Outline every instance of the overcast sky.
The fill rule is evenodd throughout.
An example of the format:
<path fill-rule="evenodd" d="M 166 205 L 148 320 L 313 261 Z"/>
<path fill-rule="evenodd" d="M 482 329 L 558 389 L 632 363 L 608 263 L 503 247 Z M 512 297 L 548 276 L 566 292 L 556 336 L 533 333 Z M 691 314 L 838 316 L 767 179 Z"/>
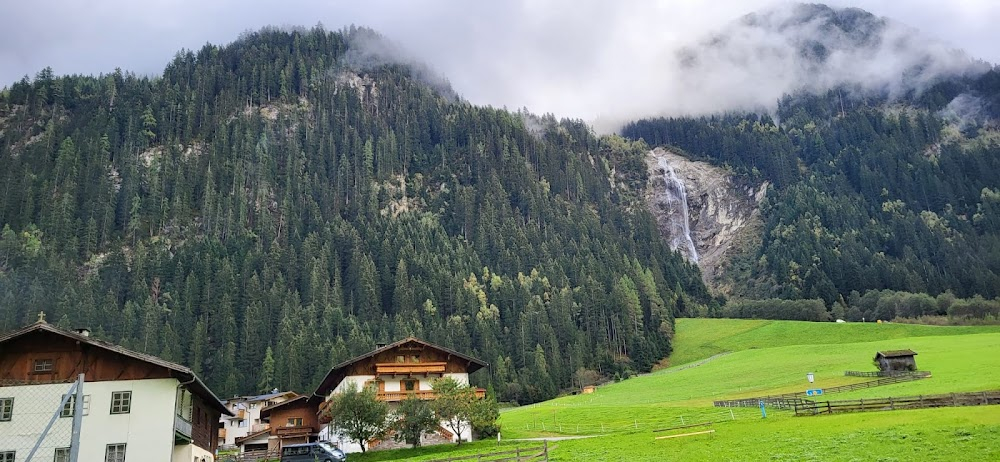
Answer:
<path fill-rule="evenodd" d="M 604 117 L 614 118 L 650 110 L 642 101 L 652 87 L 672 84 L 661 65 L 680 45 L 687 45 L 747 13 L 779 3 L 773 0 L 714 0 L 628 1 L 533 0 L 480 2 L 464 0 L 354 1 L 332 0 L 102 0 L 94 3 L 75 0 L 8 1 L 0 34 L 0 88 L 50 65 L 57 74 L 112 72 L 116 68 L 156 76 L 179 48 L 198 49 L 207 42 L 222 44 L 231 42 L 243 31 L 274 25 L 312 26 L 320 22 L 330 30 L 351 24 L 370 26 L 394 40 L 449 79 L 457 92 L 471 102 L 593 120 Z M 830 0 L 830 5 L 858 7 L 915 27 L 923 33 L 992 63 L 1000 63 L 1000 0 Z"/>

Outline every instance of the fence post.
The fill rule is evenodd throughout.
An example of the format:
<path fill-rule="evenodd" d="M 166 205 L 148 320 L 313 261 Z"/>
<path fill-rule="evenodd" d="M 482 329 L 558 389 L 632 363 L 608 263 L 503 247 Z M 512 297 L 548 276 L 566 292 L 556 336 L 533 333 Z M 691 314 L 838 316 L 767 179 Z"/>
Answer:
<path fill-rule="evenodd" d="M 547 461 L 548 461 L 548 449 L 547 440 L 543 440 L 543 448 L 544 460 Z"/>
<path fill-rule="evenodd" d="M 604 433 L 605 431 L 604 423 L 602 421 L 601 426 L 601 432 Z"/>
<path fill-rule="evenodd" d="M 735 420 L 735 417 L 732 409 L 729 409 L 729 410 L 732 420 Z"/>
<path fill-rule="evenodd" d="M 85 375 L 82 373 L 78 375 L 74 405 L 71 436 L 69 462 L 78 462 L 79 456 L 80 437 L 82 424 L 82 417 L 84 409 L 84 401 L 83 388 Z"/>
<path fill-rule="evenodd" d="M 890 402 L 890 408 L 891 410 L 895 410 L 894 403 L 894 399 L 891 397 L 889 398 Z"/>
<path fill-rule="evenodd" d="M 517 447 L 516 450 L 516 460 L 519 461 L 520 461 L 521 455 L 520 451 L 521 451 L 520 447 Z"/>
<path fill-rule="evenodd" d="M 635 419 L 634 422 L 635 429 L 638 429 L 637 419 Z"/>
<path fill-rule="evenodd" d="M 686 424 L 683 416 L 680 416 L 680 418 L 682 425 L 685 425 Z"/>

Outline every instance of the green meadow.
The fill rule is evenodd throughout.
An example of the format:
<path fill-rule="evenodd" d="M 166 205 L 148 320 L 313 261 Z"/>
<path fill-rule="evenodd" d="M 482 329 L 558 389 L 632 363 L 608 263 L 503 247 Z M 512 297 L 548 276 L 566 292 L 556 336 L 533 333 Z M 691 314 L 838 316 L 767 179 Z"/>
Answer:
<path fill-rule="evenodd" d="M 917 368 L 933 372 L 931 378 L 824 396 L 819 400 L 854 399 L 1000 389 L 1000 326 L 945 327 L 882 323 L 823 323 L 714 319 L 678 319 L 672 367 L 600 387 L 595 394 L 566 396 L 542 403 L 504 410 L 500 420 L 504 442 L 502 449 L 533 446 L 539 443 L 510 441 L 521 438 L 594 436 L 590 438 L 549 442 L 551 460 L 674 460 L 849 461 L 1000 460 L 1000 406 L 911 410 L 797 417 L 791 412 L 768 408 L 766 419 L 757 408 L 713 408 L 712 400 L 766 395 L 863 382 L 870 379 L 843 376 L 844 370 L 875 370 L 871 360 L 877 350 L 909 348 L 917 352 Z M 468 445 L 381 452 L 354 458 L 360 460 L 426 460 L 497 450 L 495 440 Z M 710 430 L 715 433 L 657 440 L 653 437 Z M 674 426 L 713 423 L 709 425 L 670 430 Z M 806 373 L 814 373 L 816 383 L 808 384 Z M 712 358 L 696 366 L 691 363 Z"/>

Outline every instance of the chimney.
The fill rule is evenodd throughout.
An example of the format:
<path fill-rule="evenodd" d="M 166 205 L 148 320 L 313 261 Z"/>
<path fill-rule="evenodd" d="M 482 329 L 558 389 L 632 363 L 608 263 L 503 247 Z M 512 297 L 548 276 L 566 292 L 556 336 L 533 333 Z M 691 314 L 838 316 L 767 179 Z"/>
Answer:
<path fill-rule="evenodd" d="M 381 342 L 377 342 L 376 345 L 376 349 L 378 349 L 386 347 L 388 344 L 389 343 Z"/>
<path fill-rule="evenodd" d="M 89 337 L 90 335 L 90 329 L 86 328 L 79 328 L 74 330 L 80 335 L 85 337 Z"/>

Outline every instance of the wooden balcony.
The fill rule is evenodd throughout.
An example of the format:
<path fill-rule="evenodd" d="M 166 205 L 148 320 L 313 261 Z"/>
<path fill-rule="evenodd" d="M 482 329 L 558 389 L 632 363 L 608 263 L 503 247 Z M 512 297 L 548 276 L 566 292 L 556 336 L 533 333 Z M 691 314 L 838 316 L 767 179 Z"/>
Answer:
<path fill-rule="evenodd" d="M 218 438 L 223 439 L 225 439 L 227 434 L 227 432 L 225 428 L 219 428 L 218 431 Z"/>
<path fill-rule="evenodd" d="M 436 398 L 436 394 L 433 390 L 422 391 L 401 391 L 379 392 L 377 394 L 377 399 L 381 401 L 390 402 L 398 402 L 403 400 L 412 394 L 413 395 L 422 400 L 432 400 Z M 486 390 L 482 388 L 477 388 L 475 391 L 476 398 L 481 399 L 486 397 Z"/>
<path fill-rule="evenodd" d="M 174 415 L 174 433 L 175 445 L 180 444 L 189 444 L 193 441 L 192 436 L 192 423 L 178 415 Z"/>
<path fill-rule="evenodd" d="M 376 363 L 376 375 L 414 375 L 437 374 L 444 374 L 447 362 L 430 362 L 404 363 L 394 362 L 392 363 Z"/>
<path fill-rule="evenodd" d="M 310 426 L 295 426 L 293 427 L 277 427 L 275 433 L 279 438 L 315 434 L 313 433 L 318 433 L 318 429 Z"/>

